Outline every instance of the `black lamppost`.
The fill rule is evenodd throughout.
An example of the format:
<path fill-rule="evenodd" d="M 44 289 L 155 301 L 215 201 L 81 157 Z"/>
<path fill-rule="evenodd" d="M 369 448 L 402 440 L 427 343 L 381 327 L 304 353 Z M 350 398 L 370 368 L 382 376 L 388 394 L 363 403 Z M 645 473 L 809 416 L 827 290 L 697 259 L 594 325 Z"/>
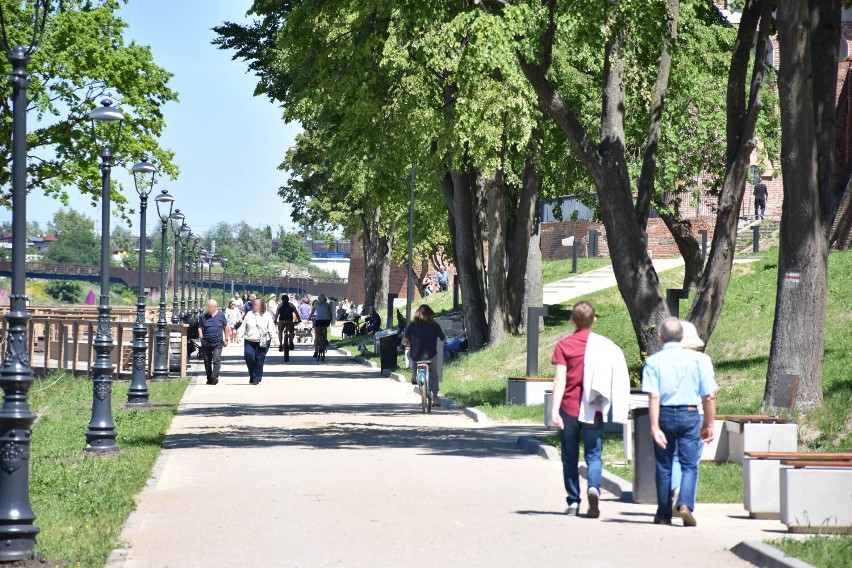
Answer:
<path fill-rule="evenodd" d="M 223 308 L 225 308 L 226 298 L 226 269 L 228 261 L 227 258 L 221 257 L 220 260 L 223 272 L 222 273 L 222 302 Z"/>
<path fill-rule="evenodd" d="M 186 309 L 183 313 L 183 317 L 186 318 L 192 313 L 193 307 L 193 298 L 194 280 L 193 261 L 196 251 L 195 236 L 191 231 L 188 235 L 187 248 L 188 246 L 188 255 L 185 266 L 188 272 L 186 291 Z"/>
<path fill-rule="evenodd" d="M 266 274 L 268 270 L 268 266 L 267 265 L 263 265 L 261 275 L 262 273 L 261 282 L 261 296 L 265 296 L 265 290 L 266 286 L 265 282 Z"/>
<path fill-rule="evenodd" d="M 208 258 L 208 295 L 207 300 L 212 299 L 212 274 L 213 258 L 211 254 Z"/>
<path fill-rule="evenodd" d="M 243 282 L 243 293 L 247 292 L 246 291 L 247 284 L 248 280 L 248 263 L 245 261 L 242 262 L 243 268 L 244 279 Z"/>
<path fill-rule="evenodd" d="M 147 224 L 147 210 L 148 198 L 153 189 L 157 168 L 144 157 L 140 161 L 132 166 L 131 171 L 133 175 L 135 188 L 140 198 L 139 269 L 136 319 L 133 331 L 132 356 L 132 371 L 131 382 L 127 394 L 127 405 L 134 407 L 144 407 L 149 406 L 149 394 L 147 384 L 147 347 L 148 331 L 145 314 L 145 279 L 147 238 L 146 234 Z M 162 287 L 159 294 L 164 297 L 165 291 Z M 150 184 L 145 177 L 150 174 Z"/>
<path fill-rule="evenodd" d="M 181 256 L 180 260 L 181 272 L 180 312 L 179 313 L 180 321 L 183 322 L 186 315 L 186 303 L 187 279 L 186 269 L 187 267 L 187 248 L 189 243 L 191 232 L 190 228 L 187 226 L 179 233 L 179 237 L 181 244 Z"/>
<path fill-rule="evenodd" d="M 194 312 L 196 316 L 200 313 L 200 296 L 199 291 L 201 288 L 203 280 L 202 259 L 202 255 L 206 254 L 206 250 L 202 248 L 200 238 L 196 237 L 195 243 L 197 251 L 193 268 L 196 274 L 194 292 Z"/>
<path fill-rule="evenodd" d="M 112 101 L 106 99 L 89 114 L 94 138 L 100 150 L 102 179 L 101 244 L 101 286 L 97 333 L 93 343 L 96 355 L 92 368 L 93 395 L 92 414 L 86 434 L 86 451 L 95 452 L 115 452 L 119 450 L 116 440 L 117 434 L 112 416 L 111 399 L 114 367 L 111 358 L 114 346 L 110 326 L 110 225 L 111 171 L 113 160 L 113 151 L 119 144 L 124 115 L 119 109 L 112 106 Z"/>
<path fill-rule="evenodd" d="M 170 217 L 174 221 L 171 224 L 173 239 L 173 260 L 174 272 L 173 299 L 171 315 L 171 323 L 176 324 L 180 323 L 179 307 L 178 302 L 178 285 L 182 286 L 182 280 L 179 285 L 178 274 L 178 269 L 183 275 L 182 265 L 182 261 L 179 257 L 178 252 L 180 244 L 182 250 L 181 232 L 186 228 L 185 217 L 178 208 Z M 180 259 L 181 264 L 178 263 Z"/>
<path fill-rule="evenodd" d="M 168 343 L 169 339 L 167 331 L 166 306 L 166 296 L 164 292 L 160 297 L 157 327 L 155 334 L 155 353 L 154 366 L 151 380 L 160 381 L 169 379 Z M 166 261 L 167 251 L 166 238 L 168 231 L 168 225 L 172 217 L 175 198 L 169 194 L 165 189 L 155 198 L 158 215 L 161 221 L 161 290 L 165 290 L 166 284 Z"/>
<path fill-rule="evenodd" d="M 3 4 L 0 2 L 0 45 L 12 67 L 11 77 L 13 109 L 12 162 L 12 232 L 13 236 L 10 310 L 5 316 L 8 328 L 6 352 L 0 370 L 0 384 L 3 390 L 3 403 L 0 412 L 0 544 L 0 561 L 17 561 L 33 557 L 36 539 L 39 529 L 34 523 L 35 515 L 31 507 L 29 491 L 29 469 L 31 430 L 36 417 L 31 411 L 28 402 L 28 393 L 34 381 L 33 371 L 30 365 L 27 334 L 30 315 L 27 311 L 26 280 L 26 226 L 27 128 L 26 123 L 28 76 L 27 68 L 31 55 L 39 48 L 44 31 L 50 1 L 35 1 L 33 31 L 29 45 L 10 47 L 6 30 Z"/>
<path fill-rule="evenodd" d="M 203 296 L 205 287 L 205 274 L 204 267 L 206 263 L 207 259 L 207 253 L 206 249 L 202 248 L 200 252 L 197 264 L 199 271 L 199 284 L 200 296 Z M 198 309 L 198 306 L 195 308 Z"/>

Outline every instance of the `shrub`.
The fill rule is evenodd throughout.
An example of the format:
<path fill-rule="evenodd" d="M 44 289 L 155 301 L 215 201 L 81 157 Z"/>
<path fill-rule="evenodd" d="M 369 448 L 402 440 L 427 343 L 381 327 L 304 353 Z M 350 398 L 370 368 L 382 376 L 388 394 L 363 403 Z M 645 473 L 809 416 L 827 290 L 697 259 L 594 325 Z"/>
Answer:
<path fill-rule="evenodd" d="M 63 303 L 79 303 L 83 291 L 79 283 L 74 281 L 62 280 L 50 280 L 45 287 L 46 293 L 51 297 L 56 300 Z"/>

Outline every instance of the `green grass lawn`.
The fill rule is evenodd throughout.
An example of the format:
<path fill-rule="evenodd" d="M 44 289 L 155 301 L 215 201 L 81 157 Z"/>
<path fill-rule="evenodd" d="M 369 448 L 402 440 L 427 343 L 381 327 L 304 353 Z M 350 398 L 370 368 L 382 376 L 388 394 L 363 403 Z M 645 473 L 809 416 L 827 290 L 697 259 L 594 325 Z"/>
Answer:
<path fill-rule="evenodd" d="M 566 260 L 555 260 L 543 261 L 542 266 L 542 280 L 544 284 L 548 284 L 563 279 L 577 275 L 571 272 L 572 266 L 572 259 Z M 611 265 L 611 260 L 602 258 L 578 258 L 577 270 L 578 268 L 578 274 Z"/>
<path fill-rule="evenodd" d="M 786 554 L 798 558 L 819 568 L 852 568 L 852 534 L 844 536 L 816 536 L 804 539 L 785 538 L 767 542 L 771 545 L 781 550 Z"/>
<path fill-rule="evenodd" d="M 84 435 L 91 411 L 92 387 L 89 380 L 64 376 L 53 385 L 59 374 L 35 382 L 30 403 L 39 418 L 33 430 L 31 466 L 31 496 L 40 532 L 37 543 L 39 556 L 69 566 L 102 566 L 113 549 L 126 518 L 135 507 L 134 497 L 144 486 L 161 449 L 162 442 L 188 382 L 184 380 L 149 383 L 151 408 L 144 410 L 128 410 L 124 408 L 129 382 L 114 383 L 113 410 L 121 452 L 115 455 L 95 456 L 84 453 Z"/>

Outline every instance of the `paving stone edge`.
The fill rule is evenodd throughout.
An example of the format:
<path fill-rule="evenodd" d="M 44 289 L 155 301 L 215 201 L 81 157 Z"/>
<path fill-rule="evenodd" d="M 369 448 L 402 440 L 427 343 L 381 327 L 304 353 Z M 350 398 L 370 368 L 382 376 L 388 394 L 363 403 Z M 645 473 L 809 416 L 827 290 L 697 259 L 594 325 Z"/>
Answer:
<path fill-rule="evenodd" d="M 355 362 L 380 371 L 382 375 L 398 382 L 403 383 L 408 383 L 411 378 L 400 373 L 387 370 L 381 370 L 376 363 L 360 355 L 355 355 L 344 348 L 336 347 L 337 351 L 344 355 Z M 466 407 L 461 405 L 453 399 L 448 397 L 441 397 L 449 410 L 455 410 L 460 411 L 475 422 L 480 423 L 486 423 L 489 421 L 487 415 L 480 410 L 474 407 Z M 414 385 L 414 391 L 419 394 L 419 387 Z"/>
<path fill-rule="evenodd" d="M 758 541 L 743 541 L 731 549 L 732 553 L 743 560 L 761 568 L 814 568 L 814 566 L 797 558 L 786 555 L 784 552 L 768 544 Z"/>

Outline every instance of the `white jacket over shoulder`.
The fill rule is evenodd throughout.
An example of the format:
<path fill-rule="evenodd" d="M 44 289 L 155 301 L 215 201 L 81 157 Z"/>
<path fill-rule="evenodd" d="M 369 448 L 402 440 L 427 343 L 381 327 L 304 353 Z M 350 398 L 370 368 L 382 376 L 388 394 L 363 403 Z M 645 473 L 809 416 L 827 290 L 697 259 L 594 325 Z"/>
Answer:
<path fill-rule="evenodd" d="M 610 340 L 598 334 L 590 333 L 587 342 L 584 358 L 583 392 L 580 403 L 579 420 L 584 423 L 594 423 L 596 412 L 601 412 L 605 421 L 612 412 L 612 423 L 627 423 L 630 398 L 630 383 L 627 365 L 622 350 Z"/>

